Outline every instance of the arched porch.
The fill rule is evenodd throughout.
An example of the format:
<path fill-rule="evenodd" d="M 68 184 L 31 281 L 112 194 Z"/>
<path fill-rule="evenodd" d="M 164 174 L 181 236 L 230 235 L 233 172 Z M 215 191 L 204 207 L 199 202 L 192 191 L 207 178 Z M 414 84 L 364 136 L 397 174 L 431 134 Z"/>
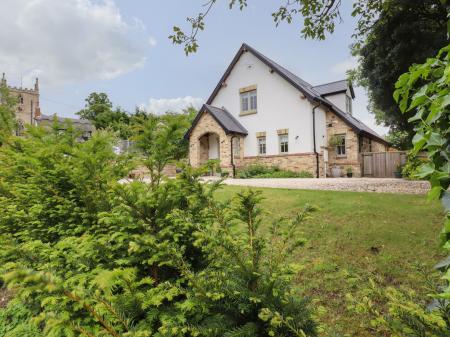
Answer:
<path fill-rule="evenodd" d="M 213 132 L 207 132 L 198 138 L 198 143 L 199 149 L 198 154 L 199 156 L 198 161 L 199 165 L 203 165 L 208 162 L 208 160 L 221 160 L 221 141 L 220 137 L 217 133 Z"/>

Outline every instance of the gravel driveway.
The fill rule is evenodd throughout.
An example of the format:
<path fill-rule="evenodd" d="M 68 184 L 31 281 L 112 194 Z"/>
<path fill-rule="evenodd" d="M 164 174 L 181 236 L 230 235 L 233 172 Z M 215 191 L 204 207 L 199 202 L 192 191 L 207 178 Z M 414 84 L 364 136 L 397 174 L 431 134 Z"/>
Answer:
<path fill-rule="evenodd" d="M 318 178 L 269 178 L 267 179 L 225 179 L 223 184 L 242 186 L 297 189 L 326 190 L 371 192 L 388 193 L 422 194 L 426 194 L 430 188 L 428 181 L 413 181 L 401 179 L 389 178 Z M 205 180 L 210 180 L 215 178 L 205 178 Z"/>

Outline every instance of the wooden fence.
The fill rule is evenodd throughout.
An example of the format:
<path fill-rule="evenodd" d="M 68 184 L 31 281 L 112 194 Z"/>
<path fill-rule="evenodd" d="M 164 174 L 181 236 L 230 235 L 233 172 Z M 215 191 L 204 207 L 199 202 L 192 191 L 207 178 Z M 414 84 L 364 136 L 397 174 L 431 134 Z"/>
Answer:
<path fill-rule="evenodd" d="M 406 152 L 400 151 L 394 152 L 369 152 L 361 154 L 362 158 L 361 162 L 362 168 L 361 167 L 362 176 L 367 177 L 395 177 L 394 173 L 399 165 L 404 165 L 406 162 Z"/>

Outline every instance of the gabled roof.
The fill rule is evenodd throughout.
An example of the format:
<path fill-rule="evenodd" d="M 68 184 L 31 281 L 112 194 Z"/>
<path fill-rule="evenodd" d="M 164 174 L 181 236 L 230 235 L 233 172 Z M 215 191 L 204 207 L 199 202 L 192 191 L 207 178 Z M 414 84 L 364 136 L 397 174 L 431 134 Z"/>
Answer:
<path fill-rule="evenodd" d="M 338 80 L 340 81 L 336 81 L 319 85 L 318 86 L 314 86 L 313 89 L 318 92 L 321 96 L 325 96 L 339 93 L 346 92 L 348 88 L 349 90 L 350 88 L 351 97 L 355 99 L 355 96 L 352 84 L 349 81 L 345 80 Z"/>
<path fill-rule="evenodd" d="M 237 119 L 232 116 L 225 108 L 220 108 L 216 107 L 206 104 L 204 104 L 197 115 L 192 124 L 190 128 L 186 133 L 184 137 L 188 138 L 190 134 L 196 125 L 199 121 L 203 113 L 207 112 L 211 114 L 211 115 L 223 129 L 226 134 L 236 133 L 237 134 L 247 135 L 248 133 L 246 129 L 241 125 Z"/>
<path fill-rule="evenodd" d="M 276 73 L 305 95 L 305 97 L 312 101 L 322 104 L 330 109 L 343 120 L 359 134 L 365 134 L 370 138 L 377 140 L 385 144 L 389 143 L 363 123 L 351 115 L 344 112 L 334 105 L 333 103 L 326 99 L 326 94 L 320 92 L 321 88 L 316 90 L 317 87 L 332 87 L 334 83 L 340 83 L 335 85 L 341 89 L 342 89 L 342 82 L 348 83 L 344 79 L 344 81 L 333 82 L 321 85 L 315 87 L 259 52 L 247 44 L 243 43 L 212 93 L 205 104 L 210 105 L 224 84 L 227 78 L 243 53 L 247 52 L 251 53 L 262 62 L 268 66 L 270 71 Z M 353 89 L 350 85 L 352 97 L 354 97 Z M 322 92 L 329 92 L 324 88 L 322 88 Z"/>

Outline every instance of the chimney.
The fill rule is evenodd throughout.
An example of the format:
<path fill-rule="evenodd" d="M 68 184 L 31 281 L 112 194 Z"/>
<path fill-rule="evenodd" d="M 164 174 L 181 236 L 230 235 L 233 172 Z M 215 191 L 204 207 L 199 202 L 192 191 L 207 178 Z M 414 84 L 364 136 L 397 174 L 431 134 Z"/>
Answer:
<path fill-rule="evenodd" d="M 39 92 L 39 81 L 37 77 L 36 79 L 34 89 L 35 91 Z"/>

